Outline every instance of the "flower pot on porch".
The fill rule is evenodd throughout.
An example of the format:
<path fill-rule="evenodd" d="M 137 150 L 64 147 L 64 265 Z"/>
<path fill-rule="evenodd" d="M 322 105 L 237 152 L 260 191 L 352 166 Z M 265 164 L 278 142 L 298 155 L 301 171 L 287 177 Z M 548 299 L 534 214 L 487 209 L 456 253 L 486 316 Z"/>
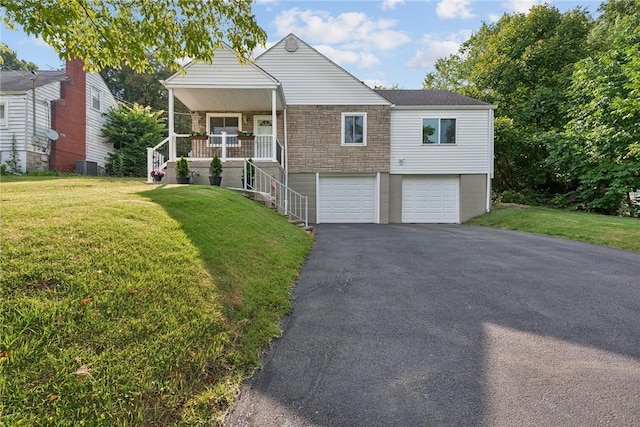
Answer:
<path fill-rule="evenodd" d="M 209 179 L 210 185 L 219 186 L 221 186 L 221 182 L 222 178 L 221 176 L 209 176 Z"/>
<path fill-rule="evenodd" d="M 177 184 L 189 184 L 190 182 L 190 177 L 176 177 Z"/>

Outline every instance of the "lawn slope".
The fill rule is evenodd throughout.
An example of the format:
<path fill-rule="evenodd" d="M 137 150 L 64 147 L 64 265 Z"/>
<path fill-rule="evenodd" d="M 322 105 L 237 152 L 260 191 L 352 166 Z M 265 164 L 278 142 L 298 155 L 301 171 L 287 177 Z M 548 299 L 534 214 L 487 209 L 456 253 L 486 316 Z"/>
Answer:
<path fill-rule="evenodd" d="M 289 309 L 289 290 L 311 245 L 311 238 L 277 214 L 228 190 L 202 186 L 148 186 L 137 181 L 87 178 L 13 179 L 1 183 L 0 335 L 0 425 L 134 425 L 213 424 L 219 421 L 236 393 L 240 380 L 258 365 L 261 348 L 279 334 L 278 321 Z"/>
<path fill-rule="evenodd" d="M 610 216 L 519 205 L 497 205 L 490 213 L 468 220 L 468 224 L 523 231 L 567 238 L 612 247 L 640 252 L 640 219 L 636 218 Z"/>

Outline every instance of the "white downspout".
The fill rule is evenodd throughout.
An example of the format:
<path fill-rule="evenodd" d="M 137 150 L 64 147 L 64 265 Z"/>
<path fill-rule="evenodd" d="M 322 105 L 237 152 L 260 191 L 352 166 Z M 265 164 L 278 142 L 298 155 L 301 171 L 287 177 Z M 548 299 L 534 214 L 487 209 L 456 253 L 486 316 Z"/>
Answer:
<path fill-rule="evenodd" d="M 283 131 L 284 135 L 284 154 L 283 159 L 285 176 L 284 183 L 288 188 L 288 137 L 287 114 L 287 109 L 285 106 L 284 111 L 284 127 Z"/>
<path fill-rule="evenodd" d="M 489 109 L 488 114 L 489 127 L 488 142 L 489 146 L 488 153 L 488 164 L 486 190 L 487 195 L 486 204 L 486 212 L 490 212 L 491 208 L 491 181 L 493 177 L 494 173 L 494 114 L 493 109 Z"/>
<path fill-rule="evenodd" d="M 168 110 L 169 150 L 169 160 L 176 160 L 177 154 L 177 150 L 175 137 L 174 126 L 174 96 L 173 89 L 168 89 Z"/>

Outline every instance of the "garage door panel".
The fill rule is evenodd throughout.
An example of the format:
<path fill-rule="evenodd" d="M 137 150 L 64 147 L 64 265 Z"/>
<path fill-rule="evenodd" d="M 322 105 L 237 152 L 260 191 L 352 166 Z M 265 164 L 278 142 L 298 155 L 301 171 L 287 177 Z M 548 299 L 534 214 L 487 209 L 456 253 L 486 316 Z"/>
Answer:
<path fill-rule="evenodd" d="M 457 176 L 443 177 L 407 177 L 403 177 L 402 192 L 402 222 L 421 223 L 457 223 L 459 217 L 458 180 Z"/>
<path fill-rule="evenodd" d="M 376 183 L 375 177 L 319 177 L 318 222 L 325 223 L 375 223 Z"/>

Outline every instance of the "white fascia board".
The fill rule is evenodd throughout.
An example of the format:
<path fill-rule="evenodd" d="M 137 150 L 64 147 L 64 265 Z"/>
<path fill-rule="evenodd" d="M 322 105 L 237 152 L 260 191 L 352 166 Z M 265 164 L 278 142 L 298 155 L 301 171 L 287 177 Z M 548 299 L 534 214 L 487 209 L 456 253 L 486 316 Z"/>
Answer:
<path fill-rule="evenodd" d="M 416 106 L 404 105 L 396 105 L 391 109 L 396 110 L 493 110 L 497 109 L 497 105 L 420 105 Z"/>

